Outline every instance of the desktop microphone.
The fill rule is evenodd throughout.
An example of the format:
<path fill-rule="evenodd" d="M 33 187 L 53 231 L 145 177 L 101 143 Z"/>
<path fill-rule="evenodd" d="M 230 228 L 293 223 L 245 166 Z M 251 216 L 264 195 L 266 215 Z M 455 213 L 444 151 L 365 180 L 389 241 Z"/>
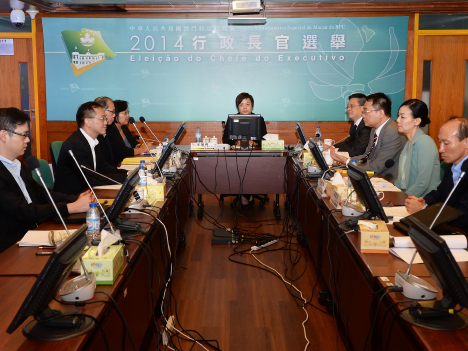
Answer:
<path fill-rule="evenodd" d="M 104 209 L 101 204 L 92 187 L 88 181 L 84 173 L 74 155 L 72 150 L 71 149 L 69 144 L 64 143 L 61 148 L 66 147 L 65 151 L 67 151 L 73 159 L 82 175 L 89 188 L 93 194 L 100 208 L 108 222 L 111 230 L 112 234 L 115 234 L 115 230 Z"/>
<path fill-rule="evenodd" d="M 417 253 L 416 249 L 407 270 L 404 274 L 402 271 L 397 271 L 395 277 L 395 281 L 397 285 L 403 287 L 403 295 L 410 298 L 427 299 L 431 299 L 436 297 L 437 290 L 428 283 L 420 278 L 410 274 L 411 268 Z M 468 162 L 464 162 L 461 168 L 461 173 L 456 183 L 441 207 L 430 226 L 429 229 L 432 229 L 437 220 L 457 187 L 460 183 L 468 170 Z M 435 293 L 429 294 L 428 298 L 421 298 L 421 294 L 426 292 L 426 290 L 430 290 L 431 287 Z"/>
<path fill-rule="evenodd" d="M 145 125 L 150 131 L 155 138 L 159 143 L 161 146 L 161 142 L 159 140 L 147 124 L 144 117 L 142 115 L 140 118 L 140 122 L 144 123 Z"/>
<path fill-rule="evenodd" d="M 148 152 L 153 160 L 154 160 L 155 164 L 158 169 L 160 173 L 160 176 L 163 177 L 163 173 L 158 164 L 158 162 L 153 155 L 150 150 L 150 149 L 142 136 L 139 130 L 136 126 L 135 124 L 135 120 L 133 117 L 129 117 L 129 123 L 130 123 L 134 126 L 148 150 Z M 144 117 L 142 117 L 139 119 L 143 118 L 144 120 Z"/>
<path fill-rule="evenodd" d="M 80 262 L 85 275 L 81 275 L 69 281 L 63 285 L 60 291 L 61 299 L 68 302 L 85 301 L 93 298 L 96 285 L 96 277 L 93 271 L 89 274 L 80 255 Z M 26 161 L 30 170 L 35 171 L 43 186 L 47 193 L 50 200 L 66 231 L 68 236 L 70 237 L 70 233 L 64 221 L 62 216 L 57 207 L 41 175 L 39 161 L 35 156 L 29 156 Z"/>

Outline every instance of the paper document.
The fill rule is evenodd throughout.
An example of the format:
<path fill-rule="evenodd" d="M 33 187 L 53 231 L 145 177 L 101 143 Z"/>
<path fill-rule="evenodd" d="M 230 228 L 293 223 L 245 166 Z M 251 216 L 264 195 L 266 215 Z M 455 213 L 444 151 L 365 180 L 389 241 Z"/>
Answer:
<path fill-rule="evenodd" d="M 467 238 L 463 235 L 450 235 L 448 236 L 441 236 L 446 242 L 452 254 L 457 262 L 468 262 L 468 252 L 466 251 L 467 245 Z M 401 237 L 393 237 L 392 240 L 395 246 L 390 248 L 390 252 L 404 261 L 409 264 L 414 253 L 416 249 L 410 237 L 406 236 Z M 417 254 L 414 260 L 414 263 L 423 263 L 423 262 L 419 254 Z"/>
<path fill-rule="evenodd" d="M 394 206 L 392 207 L 383 207 L 384 211 L 387 216 L 392 216 L 394 221 L 398 221 L 402 218 L 406 217 L 410 215 L 406 209 L 406 207 L 404 206 Z"/>
<path fill-rule="evenodd" d="M 52 244 L 49 239 L 49 234 L 51 231 L 32 230 L 27 232 L 24 236 L 18 243 L 19 246 L 57 246 Z M 60 237 L 60 241 L 65 240 L 62 238 L 66 238 L 69 236 L 65 230 L 60 231 L 54 231 L 55 238 Z M 76 230 L 71 230 L 70 233 L 71 234 Z"/>
<path fill-rule="evenodd" d="M 117 168 L 122 169 L 129 171 L 133 171 L 137 166 L 137 164 L 135 163 L 133 164 L 123 164 L 119 167 Z M 146 165 L 147 167 L 148 169 L 148 165 Z"/>
<path fill-rule="evenodd" d="M 376 192 L 377 191 L 385 191 L 400 192 L 401 190 L 391 183 L 386 180 L 382 178 L 370 178 L 371 182 Z"/>

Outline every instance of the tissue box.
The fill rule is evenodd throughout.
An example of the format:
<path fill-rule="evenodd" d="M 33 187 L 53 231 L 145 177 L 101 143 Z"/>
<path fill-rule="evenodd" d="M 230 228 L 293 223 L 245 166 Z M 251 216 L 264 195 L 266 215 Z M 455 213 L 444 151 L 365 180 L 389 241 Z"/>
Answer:
<path fill-rule="evenodd" d="M 284 149 L 284 140 L 262 140 L 262 150 L 278 150 L 283 151 Z"/>
<path fill-rule="evenodd" d="M 123 244 L 111 245 L 108 252 L 103 256 L 96 256 L 98 248 L 97 246 L 92 246 L 84 255 L 82 259 L 88 272 L 94 272 L 96 276 L 96 283 L 99 285 L 112 285 L 118 276 L 124 265 L 124 253 Z M 81 268 L 81 274 L 84 274 L 83 268 Z"/>
<path fill-rule="evenodd" d="M 326 193 L 328 197 L 331 197 L 333 193 L 334 189 L 335 190 L 341 195 L 341 199 L 344 201 L 347 197 L 348 187 L 347 185 L 333 185 L 331 181 L 327 181 Z"/>
<path fill-rule="evenodd" d="M 374 220 L 372 221 L 365 221 L 377 224 L 378 228 L 374 230 L 364 225 L 360 224 L 360 233 L 361 253 L 389 253 L 389 232 L 386 224 L 384 221 Z"/>
<path fill-rule="evenodd" d="M 164 183 L 156 183 L 158 184 L 151 185 L 147 185 L 148 194 L 147 195 L 147 201 L 149 205 L 153 205 L 156 201 L 163 201 L 165 200 L 166 188 L 166 184 Z"/>
<path fill-rule="evenodd" d="M 313 158 L 313 157 L 310 151 L 304 150 L 303 149 L 303 153 L 302 156 L 304 164 L 308 164 Z"/>

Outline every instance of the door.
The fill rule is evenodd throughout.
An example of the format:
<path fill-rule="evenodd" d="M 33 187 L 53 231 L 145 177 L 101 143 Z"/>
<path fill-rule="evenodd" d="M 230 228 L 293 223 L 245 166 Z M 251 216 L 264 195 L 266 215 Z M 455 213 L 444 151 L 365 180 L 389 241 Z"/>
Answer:
<path fill-rule="evenodd" d="M 31 117 L 30 130 L 30 137 L 31 141 L 25 154 L 25 158 L 32 154 L 37 156 L 36 147 L 36 131 L 34 91 L 34 79 L 32 45 L 32 39 L 13 39 L 14 55 L 0 55 L 0 80 L 2 87 L 0 97 L 0 107 L 15 107 L 22 110 Z"/>
<path fill-rule="evenodd" d="M 425 92 L 424 96 L 428 96 L 429 100 L 429 114 L 431 121 L 429 125 L 429 135 L 437 142 L 438 133 L 441 126 L 448 119 L 453 116 L 463 117 L 468 111 L 464 111 L 465 99 L 466 74 L 466 70 L 468 58 L 468 36 L 458 35 L 421 35 L 419 39 L 418 62 L 418 82 L 417 95 L 419 99 L 423 94 L 423 76 L 426 81 L 430 78 L 430 92 Z M 426 97 L 422 99 L 426 102 Z"/>

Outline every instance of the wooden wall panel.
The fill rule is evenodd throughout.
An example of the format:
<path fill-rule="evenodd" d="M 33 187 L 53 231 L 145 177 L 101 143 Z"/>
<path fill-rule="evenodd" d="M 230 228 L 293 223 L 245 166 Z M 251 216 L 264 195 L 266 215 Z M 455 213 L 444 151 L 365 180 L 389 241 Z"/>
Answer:
<path fill-rule="evenodd" d="M 322 132 L 322 138 L 330 138 L 336 141 L 348 135 L 350 122 L 328 122 L 306 121 L 300 123 L 307 137 L 315 136 L 315 128 L 320 125 Z M 180 140 L 179 144 L 189 144 L 195 140 L 195 130 L 199 126 L 203 136 L 216 136 L 221 143 L 223 129 L 220 122 L 187 122 L 187 128 Z M 58 140 L 65 141 L 71 133 L 77 129 L 77 125 L 75 121 L 47 121 L 47 149 L 49 143 Z M 296 122 L 289 121 L 271 122 L 266 122 L 268 132 L 274 134 L 279 134 L 279 138 L 285 141 L 285 144 L 296 144 L 298 139 L 295 128 Z M 179 122 L 146 122 L 161 141 L 166 135 L 170 138 L 174 135 L 180 124 Z M 154 139 L 150 132 L 143 124 L 138 122 L 137 126 L 144 137 Z M 50 154 L 48 150 L 41 157 L 50 161 Z M 131 124 L 129 127 L 133 134 L 138 134 Z"/>
<path fill-rule="evenodd" d="M 432 61 L 431 74 L 430 102 L 429 111 L 431 122 L 429 126 L 429 135 L 437 142 L 438 133 L 442 124 L 452 116 L 463 117 L 465 85 L 465 73 L 468 56 L 468 36 L 454 35 L 452 36 L 420 36 L 419 41 L 418 66 L 418 98 L 421 96 L 422 86 L 422 70 L 424 61 Z"/>

